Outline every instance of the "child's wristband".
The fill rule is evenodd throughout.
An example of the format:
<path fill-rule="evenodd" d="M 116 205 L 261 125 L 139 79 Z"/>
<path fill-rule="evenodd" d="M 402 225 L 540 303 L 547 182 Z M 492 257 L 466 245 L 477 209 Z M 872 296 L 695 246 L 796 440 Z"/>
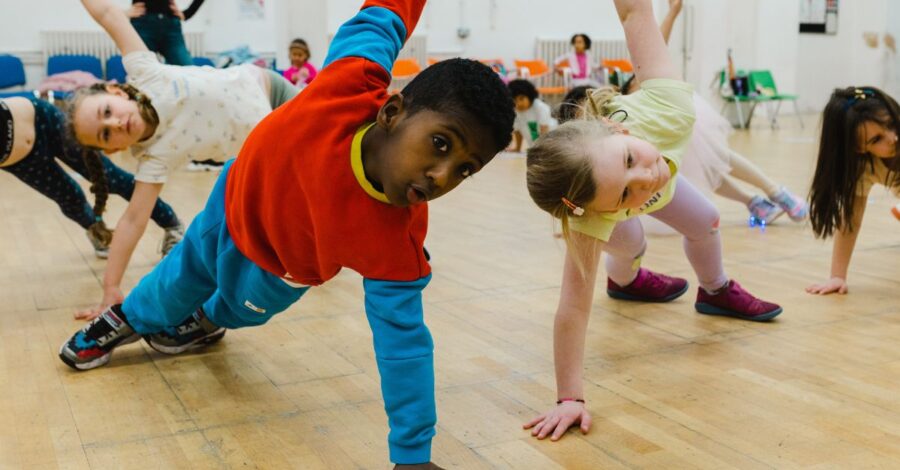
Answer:
<path fill-rule="evenodd" d="M 586 403 L 584 399 L 574 398 L 562 398 L 557 400 L 557 405 L 559 405 L 565 402 L 577 402 L 582 404 Z"/>

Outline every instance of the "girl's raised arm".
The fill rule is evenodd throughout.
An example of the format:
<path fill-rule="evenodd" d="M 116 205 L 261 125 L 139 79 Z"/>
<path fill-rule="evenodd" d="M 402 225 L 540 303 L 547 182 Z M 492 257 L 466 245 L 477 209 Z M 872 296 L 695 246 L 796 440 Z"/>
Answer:
<path fill-rule="evenodd" d="M 93 18 L 111 37 L 123 56 L 132 52 L 147 51 L 148 49 L 130 22 L 124 11 L 119 8 L 109 0 L 82 0 L 83 4 Z"/>
<path fill-rule="evenodd" d="M 662 35 L 654 17 L 651 0 L 615 0 L 614 2 L 625 33 L 626 41 L 637 78 L 641 82 L 649 79 L 662 78 L 679 79 Z"/>

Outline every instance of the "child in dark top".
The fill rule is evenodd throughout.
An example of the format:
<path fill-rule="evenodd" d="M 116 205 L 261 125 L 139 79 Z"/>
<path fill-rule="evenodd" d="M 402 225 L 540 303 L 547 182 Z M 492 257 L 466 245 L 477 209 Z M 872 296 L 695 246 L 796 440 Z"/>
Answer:
<path fill-rule="evenodd" d="M 64 113 L 49 102 L 33 98 L 14 97 L 0 100 L 0 169 L 6 171 L 56 203 L 64 215 L 84 228 L 98 258 L 107 258 L 112 234 L 103 221 L 103 215 L 109 194 L 114 193 L 130 201 L 135 187 L 134 176 L 120 168 L 98 151 L 80 146 L 68 132 Z M 163 230 L 182 225 L 173 209 L 158 197 L 152 207 L 151 217 Z M 91 189 L 95 197 L 94 206 L 89 204 L 81 187 L 60 165 L 60 161 L 92 182 Z"/>

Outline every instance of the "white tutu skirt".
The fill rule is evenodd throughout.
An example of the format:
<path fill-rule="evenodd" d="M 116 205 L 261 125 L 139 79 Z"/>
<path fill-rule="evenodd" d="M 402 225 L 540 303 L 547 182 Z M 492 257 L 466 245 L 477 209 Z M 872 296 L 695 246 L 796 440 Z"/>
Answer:
<path fill-rule="evenodd" d="M 730 123 L 711 107 L 709 103 L 694 92 L 695 120 L 692 138 L 683 156 L 680 172 L 699 189 L 708 195 L 721 186 L 723 177 L 730 173 L 731 169 L 728 138 L 732 130 Z"/>
<path fill-rule="evenodd" d="M 708 197 L 722 184 L 723 177 L 729 174 L 731 170 L 730 157 L 728 138 L 732 130 L 730 123 L 717 112 L 712 107 L 705 99 L 694 93 L 695 119 L 692 138 L 683 156 L 679 172 L 685 176 L 694 186 Z M 670 235 L 678 233 L 668 226 L 649 216 L 641 216 L 645 232 L 649 234 L 662 235 Z"/>

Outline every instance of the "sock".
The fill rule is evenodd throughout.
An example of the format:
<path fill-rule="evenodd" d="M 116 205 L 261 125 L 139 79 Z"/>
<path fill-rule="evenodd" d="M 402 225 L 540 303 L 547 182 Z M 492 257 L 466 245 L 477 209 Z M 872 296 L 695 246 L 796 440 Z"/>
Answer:
<path fill-rule="evenodd" d="M 713 296 L 717 295 L 721 293 L 729 286 L 730 282 L 731 281 L 726 281 L 723 285 L 717 288 L 712 290 L 708 289 L 705 287 L 701 286 L 702 289 L 708 294 L 712 296 Z"/>

